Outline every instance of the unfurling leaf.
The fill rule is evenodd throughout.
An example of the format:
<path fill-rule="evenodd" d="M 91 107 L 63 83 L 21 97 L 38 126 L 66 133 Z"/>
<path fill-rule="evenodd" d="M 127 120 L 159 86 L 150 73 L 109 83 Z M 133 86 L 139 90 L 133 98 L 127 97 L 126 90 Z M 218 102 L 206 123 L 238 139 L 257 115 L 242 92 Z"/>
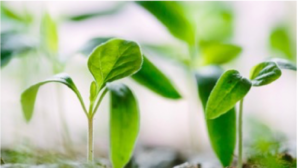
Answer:
<path fill-rule="evenodd" d="M 76 94 L 80 101 L 82 101 L 82 98 L 77 88 L 70 77 L 66 74 L 60 74 L 53 76 L 53 77 L 46 80 L 33 85 L 24 91 L 21 96 L 21 101 L 23 113 L 27 122 L 32 118 L 34 107 L 35 102 L 38 90 L 39 90 L 40 86 L 41 86 L 48 83 L 54 82 L 61 83 L 67 86 Z"/>
<path fill-rule="evenodd" d="M 209 119 L 214 119 L 226 113 L 235 106 L 236 103 L 240 100 L 247 94 L 251 87 L 251 81 L 241 76 L 238 71 L 234 70 L 229 70 L 222 74 L 222 75 L 218 81 L 217 82 L 210 95 L 207 103 L 205 113 L 206 111 L 206 118 Z"/>
<path fill-rule="evenodd" d="M 195 34 L 192 25 L 187 18 L 185 14 L 184 9 L 180 4 L 179 2 L 169 1 L 138 1 L 135 3 L 137 3 L 153 14 L 158 20 L 162 22 L 173 35 L 178 38 L 185 41 L 189 44 L 193 44 L 195 42 L 194 37 L 195 39 Z"/>
<path fill-rule="evenodd" d="M 179 93 L 175 88 L 171 81 L 167 78 L 167 76 L 162 73 L 157 67 L 144 56 L 144 59 L 142 67 L 137 73 L 132 76 L 133 79 L 142 85 L 148 88 L 158 94 L 164 97 L 172 99 L 177 99 L 181 98 L 180 94 Z"/>
<path fill-rule="evenodd" d="M 206 119 L 207 128 L 210 140 L 211 145 L 213 149 L 223 166 L 224 167 L 230 166 L 234 155 L 234 151 L 236 142 L 236 117 L 235 108 L 231 108 L 228 112 L 215 119 Z M 196 77 L 198 88 L 198 93 L 202 103 L 203 109 L 205 109 L 207 101 L 211 92 L 217 81 L 222 74 L 221 68 L 217 66 L 208 66 L 203 68 L 198 72 L 196 73 Z"/>
<path fill-rule="evenodd" d="M 94 50 L 89 57 L 88 62 L 88 67 L 90 71 L 96 80 L 97 86 L 98 91 L 104 87 L 106 82 L 111 82 L 118 79 L 129 76 L 137 72 L 141 68 L 142 62 L 142 56 L 140 48 L 137 43 L 120 39 L 112 39 L 104 43 L 96 48 Z"/>
<path fill-rule="evenodd" d="M 267 61 L 268 62 L 263 62 L 253 67 L 250 73 L 250 77 L 253 86 L 261 86 L 266 85 L 278 79 L 281 75 L 281 71 L 280 69 L 275 62 Z"/>
<path fill-rule="evenodd" d="M 139 110 L 138 105 L 135 98 L 130 89 L 126 86 L 122 84 L 107 84 L 108 88 L 111 94 L 110 95 L 110 156 L 113 168 L 123 168 L 129 161 L 133 152 L 139 130 Z"/>

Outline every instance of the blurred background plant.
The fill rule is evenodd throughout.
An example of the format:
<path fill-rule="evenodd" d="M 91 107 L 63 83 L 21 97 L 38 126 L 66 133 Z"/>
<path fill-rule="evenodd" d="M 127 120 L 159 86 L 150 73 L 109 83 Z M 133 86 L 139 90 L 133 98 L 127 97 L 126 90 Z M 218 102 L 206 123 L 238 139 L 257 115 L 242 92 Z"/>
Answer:
<path fill-rule="evenodd" d="M 140 82 L 158 94 L 154 94 L 137 85 L 128 78 L 123 81 L 136 89 L 141 108 L 141 128 L 138 146 L 156 146 L 173 148 L 192 162 L 200 162 L 206 160 L 215 164 L 219 164 L 212 152 L 209 142 L 202 107 L 205 101 L 200 97 L 203 104 L 199 102 L 198 91 L 201 95 L 200 82 L 208 79 L 210 72 L 225 69 L 237 69 L 242 73 L 247 73 L 252 65 L 271 57 L 284 57 L 296 63 L 296 8 L 294 2 L 162 2 L 77 2 L 72 4 L 65 2 L 1 2 L 1 67 L 2 75 L 1 79 L 2 91 L 1 109 L 2 113 L 2 149 L 17 149 L 13 146 L 22 146 L 61 151 L 59 137 L 66 131 L 70 130 L 70 137 L 62 137 L 63 141 L 74 143 L 78 150 L 75 155 L 79 157 L 84 154 L 85 134 L 85 124 L 80 121 L 81 116 L 80 107 L 75 105 L 77 100 L 72 98 L 73 94 L 53 84 L 53 88 L 40 94 L 42 100 L 37 102 L 36 106 L 37 114 L 31 123 L 25 124 L 21 111 L 19 100 L 19 94 L 31 84 L 50 76 L 63 70 L 69 73 L 78 84 L 79 90 L 84 90 L 91 78 L 86 67 L 86 57 L 94 47 L 106 41 L 112 37 L 119 37 L 133 40 L 139 43 L 148 59 L 158 69 L 167 76 L 168 80 L 178 91 L 182 99 L 174 101 L 157 96 L 164 89 L 169 96 L 167 87 L 158 88 L 163 82 L 159 82 L 153 74 L 153 79 L 145 78 Z M 262 90 L 258 89 L 249 95 L 246 105 L 250 108 L 245 111 L 245 115 L 250 114 L 267 124 L 272 129 L 281 131 L 287 138 L 279 142 L 295 142 L 285 147 L 289 149 L 295 147 L 296 142 L 296 77 L 294 72 L 288 72 L 276 85 L 268 86 Z M 102 146 L 94 150 L 107 159 L 107 106 L 103 106 L 100 110 L 106 115 L 96 119 L 95 131 L 96 135 L 95 146 Z M 67 105 L 63 107 L 54 109 L 61 101 Z M 135 161 L 140 164 L 141 157 L 136 156 Z M 63 121 L 57 122 L 63 118 L 59 115 L 67 115 Z M 215 65 L 213 70 L 205 66 L 210 65 Z M 227 157 L 223 163 L 227 162 L 233 158 Z M 228 139 L 233 143 L 234 139 L 233 135 Z M 260 99 L 260 94 L 269 96 Z M 290 86 L 286 89 L 279 89 L 283 86 Z M 83 95 L 84 99 L 88 100 L 88 95 Z M 291 152 L 294 158 L 295 153 Z M 254 8 L 257 12 L 253 13 Z"/>

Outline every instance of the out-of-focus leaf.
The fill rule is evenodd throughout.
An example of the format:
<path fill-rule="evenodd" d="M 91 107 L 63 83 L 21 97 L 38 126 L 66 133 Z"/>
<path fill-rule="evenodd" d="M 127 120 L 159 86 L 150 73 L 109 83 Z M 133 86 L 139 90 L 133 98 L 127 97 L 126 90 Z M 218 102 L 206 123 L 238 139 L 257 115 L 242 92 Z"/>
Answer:
<path fill-rule="evenodd" d="M 1 67 L 3 67 L 8 64 L 11 59 L 16 56 L 23 53 L 31 50 L 34 49 L 33 43 L 30 40 L 30 39 L 23 35 L 18 34 L 14 32 L 5 32 L 1 33 Z"/>
<path fill-rule="evenodd" d="M 250 73 L 250 78 L 252 81 L 252 85 L 255 86 L 261 86 L 266 85 L 278 79 L 281 75 L 281 71 L 279 67 L 278 67 L 276 63 L 269 61 L 265 62 L 263 62 L 253 67 Z"/>
<path fill-rule="evenodd" d="M 226 113 L 231 109 L 234 108 L 235 104 L 240 100 L 247 94 L 251 87 L 251 81 L 241 76 L 238 71 L 234 70 L 229 70 L 222 74 L 222 75 L 217 82 L 212 91 L 207 102 L 206 108 L 205 113 L 206 111 L 206 118 L 209 119 L 214 119 Z"/>
<path fill-rule="evenodd" d="M 97 46 L 108 41 L 109 40 L 113 38 L 114 37 L 97 37 L 95 38 L 94 38 L 90 40 L 81 48 L 80 52 L 83 53 L 83 54 L 88 56 Z"/>
<path fill-rule="evenodd" d="M 230 44 L 226 44 L 218 42 L 213 42 L 203 41 L 200 43 L 200 47 L 202 52 L 203 63 L 204 65 L 215 64 L 223 64 L 228 62 L 234 59 L 241 53 L 242 49 L 241 47 L 234 45 Z"/>
<path fill-rule="evenodd" d="M 224 167 L 230 166 L 233 158 L 236 141 L 236 117 L 235 108 L 233 108 L 223 115 L 217 118 L 212 120 L 206 119 L 207 128 L 211 144 L 217 156 Z M 202 103 L 203 109 L 205 109 L 207 101 L 211 92 L 217 81 L 222 74 L 221 68 L 217 66 L 209 66 L 203 68 L 195 74 L 196 80 L 197 80 L 198 90 L 199 97 Z"/>
<path fill-rule="evenodd" d="M 118 79 L 129 76 L 137 72 L 141 68 L 143 59 L 140 48 L 138 44 L 132 41 L 128 41 L 120 39 L 112 39 L 94 49 L 89 57 L 88 62 L 88 67 L 90 71 L 96 80 L 98 90 L 99 92 L 106 82 L 111 82 Z"/>
<path fill-rule="evenodd" d="M 288 60 L 280 58 L 273 58 L 269 60 L 275 62 L 280 69 L 287 69 L 297 71 L 297 65 L 294 63 Z"/>
<path fill-rule="evenodd" d="M 53 82 L 61 83 L 65 85 L 71 89 L 77 96 L 80 101 L 82 101 L 81 95 L 80 94 L 77 88 L 71 78 L 66 74 L 60 74 L 53 76 L 53 77 L 33 85 L 24 91 L 21 96 L 21 101 L 23 113 L 25 118 L 28 123 L 32 117 L 34 108 L 34 106 L 37 94 L 40 87 L 41 86 L 48 83 Z"/>
<path fill-rule="evenodd" d="M 31 16 L 27 13 L 22 15 L 16 13 L 10 9 L 6 7 L 6 6 L 1 3 L 1 17 L 5 17 L 12 20 L 23 23 L 30 23 L 32 20 Z"/>
<path fill-rule="evenodd" d="M 101 11 L 93 12 L 77 15 L 71 16 L 67 18 L 68 20 L 75 21 L 81 21 L 93 18 L 98 17 L 109 15 L 115 14 L 121 11 L 125 5 L 126 3 L 123 2 L 109 9 L 108 9 Z"/>
<path fill-rule="evenodd" d="M 270 39 L 270 44 L 272 48 L 273 49 L 282 53 L 287 59 L 291 60 L 295 60 L 296 56 L 296 44 L 294 43 L 289 35 L 287 28 L 283 27 L 277 27 L 271 32 Z"/>
<path fill-rule="evenodd" d="M 43 47 L 47 50 L 46 51 L 50 53 L 51 54 L 56 54 L 58 51 L 58 37 L 57 26 L 55 22 L 51 17 L 49 14 L 45 14 L 42 19 L 41 25 L 40 30 L 41 28 L 41 38 Z"/>
<path fill-rule="evenodd" d="M 170 59 L 174 60 L 185 65 L 189 65 L 190 63 L 190 57 L 187 53 L 187 52 L 188 51 L 184 52 L 184 48 L 186 48 L 185 46 L 182 50 L 182 48 L 179 48 L 175 46 L 168 45 L 164 45 L 146 44 L 141 44 L 143 51 L 147 51 L 153 55 L 161 56 Z"/>
<path fill-rule="evenodd" d="M 157 67 L 144 56 L 144 60 L 142 66 L 142 67 L 137 73 L 132 76 L 133 79 L 142 85 L 146 87 L 156 93 L 164 97 L 172 99 L 177 99 L 181 98 L 181 96 L 167 76 L 162 73 Z"/>
<path fill-rule="evenodd" d="M 135 98 L 130 89 L 126 86 L 122 84 L 110 84 L 107 85 L 110 92 L 110 135 L 110 155 L 113 167 L 116 168 L 123 168 L 129 161 L 132 155 L 138 134 L 139 130 L 139 110 L 138 105 Z"/>
<path fill-rule="evenodd" d="M 225 2 L 215 1 L 217 2 L 209 1 L 196 1 L 192 2 L 188 1 L 185 3 L 187 7 L 186 10 L 189 14 L 189 18 L 193 19 L 196 24 L 195 23 L 197 30 L 197 39 L 204 40 L 209 40 L 220 41 L 229 40 L 230 38 L 233 34 L 234 28 L 233 30 L 234 24 L 234 14 L 232 8 Z"/>
<path fill-rule="evenodd" d="M 194 44 L 195 40 L 195 36 L 194 29 L 192 25 L 187 18 L 185 14 L 184 9 L 180 4 L 179 2 L 169 1 L 136 1 L 136 3 L 137 3 L 143 7 L 151 13 L 160 21 L 161 21 L 174 36 L 182 40 L 187 42 L 189 44 Z"/>

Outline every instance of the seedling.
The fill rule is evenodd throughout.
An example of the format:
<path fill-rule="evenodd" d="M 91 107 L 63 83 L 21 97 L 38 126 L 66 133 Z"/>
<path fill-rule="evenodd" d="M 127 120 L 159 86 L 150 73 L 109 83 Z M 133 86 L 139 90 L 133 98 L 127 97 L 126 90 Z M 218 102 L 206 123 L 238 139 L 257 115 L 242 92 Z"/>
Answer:
<path fill-rule="evenodd" d="M 90 55 L 88 61 L 88 68 L 94 78 L 90 86 L 89 108 L 87 109 L 79 91 L 70 76 L 66 74 L 58 74 L 51 78 L 33 85 L 23 92 L 21 96 L 21 100 L 23 112 L 26 119 L 28 122 L 32 118 L 35 101 L 39 87 L 47 83 L 55 82 L 63 84 L 70 88 L 76 95 L 79 100 L 88 122 L 88 158 L 87 156 L 89 162 L 93 162 L 94 153 L 93 136 L 93 119 L 102 100 L 108 91 L 110 92 L 110 157 L 114 168 L 120 168 L 124 167 L 131 157 L 139 130 L 139 112 L 138 105 L 134 96 L 130 89 L 123 84 L 112 84 L 112 82 L 122 78 L 127 77 L 139 71 L 142 65 L 143 59 L 139 45 L 137 43 L 120 39 L 112 39 L 96 47 Z"/>
<path fill-rule="evenodd" d="M 218 80 L 216 84 L 211 92 L 207 102 L 205 113 L 207 119 L 211 120 L 215 120 L 224 115 L 234 108 L 237 102 L 240 101 L 239 106 L 238 129 L 238 168 L 242 168 L 242 123 L 243 104 L 244 98 L 250 90 L 252 86 L 255 87 L 263 86 L 269 84 L 278 79 L 281 75 L 281 69 L 297 70 L 296 66 L 292 63 L 286 60 L 282 59 L 272 59 L 261 63 L 253 67 L 250 73 L 250 78 L 248 79 L 240 75 L 240 73 L 236 70 L 229 70 L 222 74 L 222 75 Z"/>

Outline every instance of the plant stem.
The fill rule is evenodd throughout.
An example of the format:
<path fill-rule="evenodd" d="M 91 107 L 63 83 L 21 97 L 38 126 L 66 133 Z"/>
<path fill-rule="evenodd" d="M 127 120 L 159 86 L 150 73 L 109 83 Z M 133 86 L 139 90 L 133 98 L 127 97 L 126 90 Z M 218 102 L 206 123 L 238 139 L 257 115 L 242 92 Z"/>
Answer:
<path fill-rule="evenodd" d="M 242 159 L 242 121 L 243 105 L 243 100 L 242 98 L 240 102 L 239 113 L 238 128 L 238 164 L 237 168 L 242 168 L 243 164 Z"/>
<path fill-rule="evenodd" d="M 93 138 L 93 117 L 89 117 L 88 120 L 88 160 L 89 162 L 93 162 L 94 149 Z"/>

